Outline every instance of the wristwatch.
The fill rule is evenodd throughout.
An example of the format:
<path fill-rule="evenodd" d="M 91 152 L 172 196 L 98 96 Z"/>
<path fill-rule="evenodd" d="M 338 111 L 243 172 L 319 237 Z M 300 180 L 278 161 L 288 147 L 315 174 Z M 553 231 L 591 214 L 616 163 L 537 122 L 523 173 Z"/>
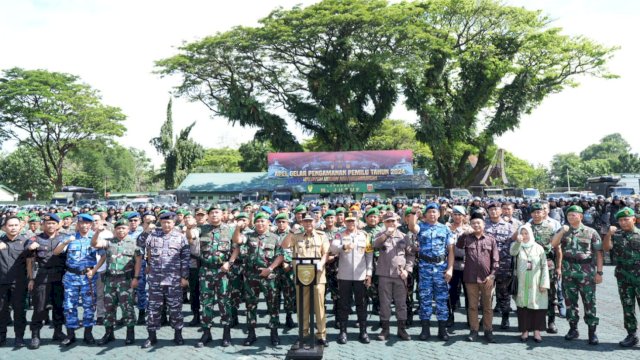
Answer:
<path fill-rule="evenodd" d="M 603 271 L 597 271 L 596 273 L 601 276 L 603 275 Z"/>

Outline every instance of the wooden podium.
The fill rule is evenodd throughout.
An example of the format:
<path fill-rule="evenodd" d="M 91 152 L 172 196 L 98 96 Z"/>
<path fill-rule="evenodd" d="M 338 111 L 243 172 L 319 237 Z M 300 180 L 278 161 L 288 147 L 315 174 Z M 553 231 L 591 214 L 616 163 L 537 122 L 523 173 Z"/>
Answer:
<path fill-rule="evenodd" d="M 324 346 L 317 346 L 315 338 L 315 326 L 314 293 L 317 282 L 317 264 L 322 258 L 293 258 L 295 261 L 295 274 L 299 297 L 297 300 L 298 321 L 299 333 L 298 339 L 300 342 L 298 350 L 293 347 L 289 350 L 285 359 L 302 359 L 306 360 L 317 359 L 323 359 L 323 354 Z M 303 334 L 303 317 L 305 313 L 303 297 L 304 297 L 304 289 L 309 287 L 309 330 L 310 344 L 306 343 Z"/>

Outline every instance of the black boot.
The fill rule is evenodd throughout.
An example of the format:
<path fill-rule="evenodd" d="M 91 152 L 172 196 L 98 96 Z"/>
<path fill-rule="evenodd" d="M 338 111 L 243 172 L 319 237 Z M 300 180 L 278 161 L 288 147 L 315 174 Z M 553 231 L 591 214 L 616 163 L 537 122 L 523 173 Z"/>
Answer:
<path fill-rule="evenodd" d="M 125 345 L 130 345 L 134 343 L 135 341 L 135 329 L 132 325 L 131 327 L 127 327 L 127 332 L 125 341 Z"/>
<path fill-rule="evenodd" d="M 588 326 L 588 338 L 589 336 L 588 343 L 591 345 L 597 345 L 599 344 L 599 340 L 597 336 L 596 331 L 597 326 L 595 325 L 590 325 L 592 326 Z"/>
<path fill-rule="evenodd" d="M 419 336 L 419 339 L 423 341 L 425 341 L 429 339 L 431 335 L 430 332 L 430 321 L 428 320 L 422 320 L 421 322 L 422 330 Z"/>
<path fill-rule="evenodd" d="M 54 332 L 52 337 L 52 341 L 63 341 L 66 337 L 66 333 L 65 335 L 62 331 L 62 325 L 56 325 L 54 329 Z"/>
<path fill-rule="evenodd" d="M 340 332 L 338 336 L 337 343 L 340 344 L 346 344 L 347 342 L 347 333 L 346 326 L 342 326 L 340 329 Z"/>
<path fill-rule="evenodd" d="M 15 336 L 14 343 L 14 348 L 21 348 L 25 346 L 24 337 L 23 339 L 24 335 L 22 334 L 18 334 Z"/>
<path fill-rule="evenodd" d="M 85 327 L 84 330 L 83 342 L 88 345 L 93 345 L 95 344 L 95 340 L 92 334 L 92 327 Z"/>
<path fill-rule="evenodd" d="M 182 336 L 182 329 L 175 329 L 174 332 L 174 340 L 173 340 L 176 345 L 182 345 L 184 344 L 184 340 Z"/>
<path fill-rule="evenodd" d="M 550 316 L 548 322 L 547 333 L 551 334 L 555 334 L 558 332 L 557 328 L 555 324 L 555 316 Z"/>
<path fill-rule="evenodd" d="M 287 313 L 286 317 L 285 326 L 289 329 L 294 328 L 296 325 L 294 321 L 293 320 L 292 315 L 291 313 Z"/>
<path fill-rule="evenodd" d="M 231 345 L 230 328 L 230 326 L 229 325 L 225 325 L 223 329 L 223 333 L 222 344 L 223 347 L 227 347 Z"/>
<path fill-rule="evenodd" d="M 474 330 L 471 330 L 469 335 L 466 340 L 470 342 L 475 342 L 477 339 L 478 335 L 478 331 Z"/>
<path fill-rule="evenodd" d="M 384 341 L 388 339 L 390 334 L 389 329 L 389 321 L 382 321 L 381 323 L 381 327 L 382 329 L 380 333 L 379 335 L 378 333 L 377 339 L 381 341 Z"/>
<path fill-rule="evenodd" d="M 638 338 L 635 331 L 628 331 L 628 334 L 626 338 L 620 342 L 618 344 L 622 347 L 632 347 L 638 344 L 639 339 Z"/>
<path fill-rule="evenodd" d="M 492 331 L 485 330 L 484 332 L 484 336 L 487 342 L 490 343 L 494 343 L 496 342 L 493 336 L 493 335 Z"/>
<path fill-rule="evenodd" d="M 157 343 L 156 331 L 152 330 L 149 330 L 148 333 L 148 338 L 147 338 L 142 346 L 143 349 L 149 348 Z"/>
<path fill-rule="evenodd" d="M 509 314 L 508 312 L 506 313 L 502 313 L 501 329 L 505 330 L 508 329 L 509 329 L 510 325 L 509 318 Z"/>
<path fill-rule="evenodd" d="M 140 309 L 138 313 L 137 325 L 145 325 L 146 323 L 146 310 L 144 309 Z"/>
<path fill-rule="evenodd" d="M 438 338 L 443 341 L 447 341 L 449 340 L 449 336 L 447 332 L 447 321 L 440 321 L 439 319 L 438 324 Z"/>
<path fill-rule="evenodd" d="M 270 333 L 270 337 L 271 343 L 273 346 L 278 346 L 280 343 L 280 339 L 279 339 L 277 326 L 275 326 L 271 329 Z"/>
<path fill-rule="evenodd" d="M 248 335 L 243 344 L 245 346 L 251 346 L 257 339 L 256 340 L 255 329 L 255 325 L 249 325 L 248 331 Z"/>
<path fill-rule="evenodd" d="M 359 331 L 360 329 L 359 337 L 359 341 L 362 343 L 366 344 L 370 343 L 370 340 L 367 333 L 366 322 L 367 321 L 363 321 L 363 322 L 359 324 Z"/>
<path fill-rule="evenodd" d="M 397 327 L 398 325 L 397 334 L 397 335 L 401 340 L 406 341 L 412 340 L 411 339 L 410 335 L 406 332 L 406 326 L 404 321 L 400 320 L 398 320 Z"/>
<path fill-rule="evenodd" d="M 31 342 L 29 348 L 32 349 L 38 349 L 40 346 L 41 341 L 40 338 L 40 330 L 38 329 L 32 331 L 32 335 Z"/>
<path fill-rule="evenodd" d="M 205 327 L 204 329 L 203 327 L 203 332 L 201 338 L 195 347 L 200 348 L 204 347 L 204 346 L 212 340 L 211 332 L 209 327 Z"/>
<path fill-rule="evenodd" d="M 61 345 L 65 346 L 69 346 L 74 343 L 75 343 L 76 339 L 75 333 L 75 329 L 73 329 L 67 328 L 67 336 L 62 340 Z"/>
<path fill-rule="evenodd" d="M 186 326 L 193 327 L 200 325 L 200 315 L 199 311 L 195 311 L 192 320 Z"/>
<path fill-rule="evenodd" d="M 111 326 L 105 328 L 105 330 L 106 330 L 104 335 L 101 339 L 97 341 L 97 344 L 101 346 L 115 340 L 114 332 L 114 328 Z"/>
<path fill-rule="evenodd" d="M 578 338 L 579 337 L 579 333 L 577 329 L 577 323 L 573 322 L 570 322 L 570 329 L 566 335 L 564 336 L 565 340 L 573 340 Z"/>

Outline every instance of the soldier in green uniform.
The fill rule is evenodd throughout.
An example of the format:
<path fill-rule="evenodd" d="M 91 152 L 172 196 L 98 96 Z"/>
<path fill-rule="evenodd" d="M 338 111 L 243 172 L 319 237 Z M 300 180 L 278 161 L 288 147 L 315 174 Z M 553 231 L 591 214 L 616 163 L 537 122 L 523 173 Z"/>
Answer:
<path fill-rule="evenodd" d="M 614 255 L 616 263 L 615 274 L 617 281 L 620 298 L 623 310 L 624 326 L 628 333 L 625 339 L 618 343 L 623 347 L 632 347 L 638 344 L 638 337 L 636 333 L 637 327 L 637 320 L 635 314 L 635 307 L 636 301 L 640 306 L 640 230 L 635 226 L 636 220 L 634 211 L 630 208 L 626 207 L 616 212 L 615 217 L 621 229 L 611 225 L 609 231 L 605 236 L 603 244 L 603 250 L 607 251 L 611 250 Z"/>
<path fill-rule="evenodd" d="M 557 230 L 551 220 L 545 217 L 544 209 L 542 203 L 535 203 L 531 205 L 531 227 L 536 242 L 542 246 L 545 251 L 549 270 L 550 286 L 548 293 L 548 302 L 549 306 L 547 311 L 548 321 L 547 333 L 553 334 L 557 333 L 557 328 L 555 324 L 555 311 L 556 299 L 557 279 L 558 275 L 556 271 L 555 262 L 558 256 L 558 261 L 561 261 L 562 252 L 555 253 L 551 244 L 552 237 Z"/>
<path fill-rule="evenodd" d="M 75 226 L 73 223 L 73 215 L 70 211 L 61 212 L 59 216 L 62 222 L 59 231 L 60 234 L 68 235 L 73 234 L 75 234 L 76 230 L 75 231 Z"/>
<path fill-rule="evenodd" d="M 233 243 L 234 248 L 238 248 L 239 254 L 232 263 L 230 277 L 230 297 L 232 306 L 231 323 L 230 327 L 234 327 L 239 324 L 238 315 L 238 310 L 242 301 L 245 300 L 244 277 L 246 268 L 245 263 L 247 252 L 247 244 L 237 244 Z M 244 212 L 240 212 L 235 217 L 236 224 L 245 224 L 245 232 L 252 231 L 248 226 L 249 223 L 248 214 Z"/>
<path fill-rule="evenodd" d="M 326 290 L 330 295 L 333 304 L 334 328 L 339 329 L 341 328 L 340 323 L 338 320 L 338 307 L 339 297 L 337 273 L 338 275 L 338 264 L 339 260 L 337 255 L 329 254 L 326 267 L 327 285 Z M 340 228 L 336 226 L 336 212 L 333 210 L 328 210 L 323 214 L 324 224 L 324 228 L 323 230 L 327 237 L 330 243 L 332 243 L 336 234 L 344 230 L 344 228 Z"/>
<path fill-rule="evenodd" d="M 209 223 L 200 226 L 198 259 L 200 266 L 199 270 L 200 292 L 200 301 L 202 308 L 202 323 L 203 335 L 195 347 L 203 347 L 212 340 L 210 329 L 213 325 L 214 311 L 217 304 L 223 328 L 223 336 L 222 347 L 231 345 L 230 328 L 231 302 L 229 296 L 229 273 L 231 266 L 238 254 L 239 250 L 233 248 L 231 240 L 233 228 L 222 222 L 222 210 L 219 205 L 215 204 L 208 209 Z M 191 231 L 187 231 L 187 239 L 191 242 L 195 241 Z M 195 225 L 195 221 L 187 224 L 188 230 L 192 229 Z"/>
<path fill-rule="evenodd" d="M 379 232 L 383 231 L 384 225 L 380 224 L 379 217 L 380 214 L 378 208 L 370 208 L 365 214 L 365 218 L 366 224 L 362 230 L 369 234 L 371 239 L 375 238 Z M 372 313 L 377 315 L 379 311 L 379 301 L 377 287 L 378 289 L 378 278 L 376 274 L 376 266 L 379 255 L 379 250 L 374 250 L 373 255 L 373 268 L 372 285 L 367 288 L 367 293 L 369 300 L 372 304 L 373 308 Z"/>
<path fill-rule="evenodd" d="M 286 319 L 285 326 L 290 329 L 296 326 L 291 315 L 296 311 L 296 300 L 295 296 L 296 292 L 296 287 L 294 273 L 291 265 L 292 257 L 292 253 L 291 249 L 283 249 L 283 259 L 282 266 L 278 268 L 278 272 L 277 277 L 280 291 L 278 293 L 284 298 L 284 309 L 286 313 Z M 278 246 L 280 246 L 289 233 L 289 221 L 288 214 L 284 212 L 279 214 L 275 217 L 276 227 L 275 234 L 279 236 Z"/>
<path fill-rule="evenodd" d="M 269 231 L 269 215 L 261 211 L 254 216 L 254 231 L 242 234 L 247 224 L 242 222 L 237 225 L 233 235 L 233 242 L 239 245 L 244 243 L 247 247 L 245 288 L 246 292 L 247 320 L 248 324 L 248 336 L 243 344 L 248 347 L 256 341 L 255 331 L 257 316 L 257 306 L 260 293 L 264 293 L 267 305 L 267 310 L 270 316 L 271 340 L 272 345 L 277 346 L 280 342 L 277 330 L 279 325 L 278 302 L 278 291 L 275 271 L 280 265 L 283 259 L 283 254 L 279 237 Z"/>
<path fill-rule="evenodd" d="M 589 344 L 595 345 L 599 342 L 596 333 L 596 328 L 599 322 L 596 312 L 596 285 L 602 282 L 602 269 L 603 265 L 602 242 L 598 232 L 582 223 L 583 210 L 580 206 L 574 205 L 567 209 L 566 217 L 569 225 L 564 225 L 554 236 L 552 240 L 552 246 L 563 253 L 561 266 L 563 287 L 565 294 L 565 300 L 567 311 L 566 316 L 570 326 L 570 330 L 565 336 L 566 341 L 578 338 L 579 334 L 577 328 L 579 319 L 578 310 L 578 300 L 580 295 L 583 299 L 584 311 L 584 318 L 589 330 Z"/>
<path fill-rule="evenodd" d="M 125 343 L 127 345 L 133 344 L 135 340 L 134 329 L 136 322 L 134 296 L 134 290 L 137 286 L 138 279 L 134 278 L 135 256 L 143 254 L 136 244 L 136 239 L 128 236 L 129 221 L 123 217 L 114 224 L 115 238 L 99 240 L 100 233 L 105 230 L 104 222 L 100 222 L 92 239 L 92 247 L 106 250 L 106 257 L 107 268 L 104 274 L 104 280 L 105 288 L 104 292 L 105 314 L 104 326 L 106 331 L 104 336 L 98 341 L 98 345 L 104 345 L 114 340 L 114 327 L 116 323 L 116 314 L 119 307 L 123 315 L 123 322 L 127 328 L 127 333 Z"/>

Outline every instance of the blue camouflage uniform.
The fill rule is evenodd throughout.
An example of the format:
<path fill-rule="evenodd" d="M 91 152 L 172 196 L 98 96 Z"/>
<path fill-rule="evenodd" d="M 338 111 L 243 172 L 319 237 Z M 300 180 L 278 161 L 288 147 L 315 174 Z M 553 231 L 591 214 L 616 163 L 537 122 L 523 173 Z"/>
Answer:
<path fill-rule="evenodd" d="M 420 319 L 426 321 L 430 320 L 433 311 L 432 304 L 434 297 L 436 301 L 436 316 L 438 321 L 446 321 L 448 318 L 448 285 L 444 278 L 444 274 L 448 266 L 447 258 L 448 254 L 448 247 L 454 244 L 454 238 L 453 234 L 447 226 L 439 223 L 433 225 L 426 223 L 420 223 L 417 236 L 419 247 L 419 283 L 418 287 L 420 296 Z"/>
<path fill-rule="evenodd" d="M 90 230 L 84 238 L 78 233 L 71 235 L 64 236 L 65 241 L 70 238 L 75 239 L 67 245 L 66 272 L 63 277 L 64 295 L 64 305 L 66 324 L 67 328 L 71 329 L 75 329 L 79 328 L 79 324 L 77 306 L 78 308 L 80 299 L 82 297 L 83 317 L 83 325 L 85 328 L 94 326 L 95 299 L 97 298 L 97 282 L 99 275 L 95 274 L 90 280 L 85 273 L 88 268 L 93 268 L 97 263 L 97 254 L 103 255 L 103 251 L 91 247 L 91 242 L 94 232 Z"/>

